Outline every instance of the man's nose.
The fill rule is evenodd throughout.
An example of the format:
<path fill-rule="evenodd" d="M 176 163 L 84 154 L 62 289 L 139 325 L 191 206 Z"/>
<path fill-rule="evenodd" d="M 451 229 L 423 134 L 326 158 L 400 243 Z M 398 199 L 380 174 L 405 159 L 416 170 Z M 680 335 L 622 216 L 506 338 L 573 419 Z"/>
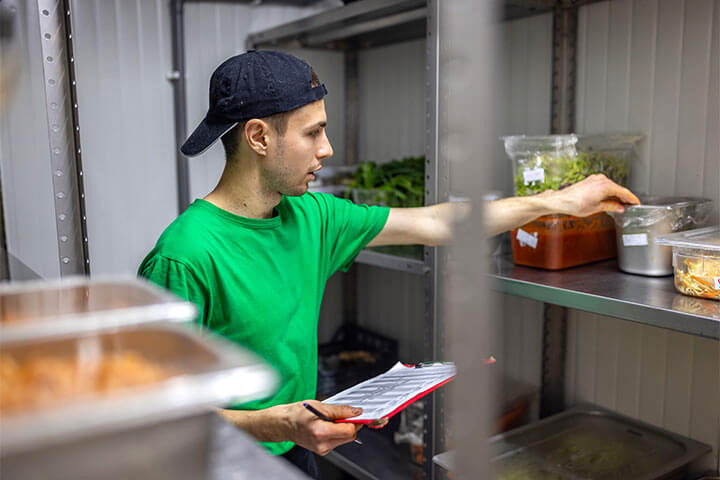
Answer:
<path fill-rule="evenodd" d="M 323 141 L 317 153 L 317 157 L 320 159 L 325 159 L 331 157 L 333 154 L 333 149 L 331 144 L 325 132 L 323 132 Z"/>

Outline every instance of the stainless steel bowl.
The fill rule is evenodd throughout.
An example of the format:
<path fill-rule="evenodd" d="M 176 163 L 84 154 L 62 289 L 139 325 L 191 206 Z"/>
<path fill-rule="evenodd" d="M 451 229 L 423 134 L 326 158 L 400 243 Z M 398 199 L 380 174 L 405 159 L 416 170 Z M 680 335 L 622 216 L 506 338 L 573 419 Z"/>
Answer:
<path fill-rule="evenodd" d="M 672 251 L 670 247 L 655 244 L 655 238 L 660 235 L 705 226 L 709 220 L 713 201 L 708 199 L 692 197 L 640 197 L 642 204 L 627 207 L 623 214 L 611 213 L 616 223 L 616 234 L 619 268 L 625 272 L 650 276 L 661 276 L 673 274 Z"/>

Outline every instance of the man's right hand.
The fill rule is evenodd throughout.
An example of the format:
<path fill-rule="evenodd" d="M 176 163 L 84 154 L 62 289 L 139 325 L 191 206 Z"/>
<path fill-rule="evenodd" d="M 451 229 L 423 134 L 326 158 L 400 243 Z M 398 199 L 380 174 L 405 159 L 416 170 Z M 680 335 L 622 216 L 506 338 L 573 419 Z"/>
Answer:
<path fill-rule="evenodd" d="M 354 417 L 362 414 L 362 409 L 344 405 L 334 405 L 322 403 L 315 400 L 307 400 L 302 402 L 278 406 L 284 408 L 289 427 L 289 440 L 320 455 L 324 456 L 340 445 L 353 441 L 363 425 L 351 423 L 334 423 L 321 419 L 304 407 L 302 403 L 308 403 L 331 419 L 336 420 Z"/>
<path fill-rule="evenodd" d="M 256 411 L 219 409 L 218 413 L 226 420 L 254 436 L 258 441 L 271 442 L 291 441 L 320 455 L 325 455 L 340 445 L 353 441 L 363 424 L 329 422 L 318 417 L 303 406 L 301 401 L 296 403 L 279 405 Z M 303 403 L 309 404 L 333 420 L 355 417 L 362 413 L 362 409 L 344 405 L 334 405 L 326 404 L 313 400 L 307 400 Z M 379 423 L 378 427 L 385 424 Z"/>

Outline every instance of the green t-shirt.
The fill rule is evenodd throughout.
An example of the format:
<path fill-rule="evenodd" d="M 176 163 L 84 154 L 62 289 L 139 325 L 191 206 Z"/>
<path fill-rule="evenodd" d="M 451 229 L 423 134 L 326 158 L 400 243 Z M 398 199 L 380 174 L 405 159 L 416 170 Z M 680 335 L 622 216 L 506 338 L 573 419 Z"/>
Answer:
<path fill-rule="evenodd" d="M 256 352 L 277 369 L 283 379 L 280 389 L 272 397 L 231 407 L 255 410 L 315 397 L 317 374 L 317 323 L 326 281 L 339 269 L 348 270 L 357 255 L 384 227 L 389 212 L 389 208 L 360 206 L 327 194 L 308 193 L 299 197 L 284 197 L 275 210 L 276 215 L 269 219 L 255 219 L 237 216 L 199 198 L 166 229 L 139 268 L 138 274 L 196 304 L 200 313 L 198 320 L 215 332 Z M 283 454 L 293 446 L 292 442 L 263 443 L 273 454 Z"/>

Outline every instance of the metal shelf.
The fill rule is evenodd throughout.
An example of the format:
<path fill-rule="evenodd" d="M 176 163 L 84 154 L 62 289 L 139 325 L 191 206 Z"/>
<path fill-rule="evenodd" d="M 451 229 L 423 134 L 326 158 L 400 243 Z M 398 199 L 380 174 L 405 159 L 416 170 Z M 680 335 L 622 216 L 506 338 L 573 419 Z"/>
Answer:
<path fill-rule="evenodd" d="M 720 340 L 720 302 L 681 295 L 675 290 L 672 277 L 653 278 L 623 273 L 618 270 L 616 261 L 612 260 L 560 271 L 549 271 L 514 265 L 509 257 L 495 257 L 494 288 L 501 292 L 608 316 L 713 339 Z"/>
<path fill-rule="evenodd" d="M 358 432 L 358 438 L 362 441 L 363 445 L 351 443 L 340 446 L 323 458 L 339 468 L 362 480 L 406 480 L 420 477 L 422 473 L 421 467 L 410 462 L 409 455 L 409 446 L 405 444 L 397 445 L 384 435 L 379 432 L 364 428 Z"/>
<path fill-rule="evenodd" d="M 295 47 L 340 50 L 352 50 L 368 48 L 422 38 L 426 37 L 427 23 L 427 0 L 364 0 L 335 8 L 276 27 L 249 35 L 246 41 L 247 48 L 266 48 L 281 45 Z M 556 4 L 556 0 L 505 0 L 499 12 L 500 20 L 511 20 L 551 12 Z"/>
<path fill-rule="evenodd" d="M 365 0 L 332 9 L 248 36 L 246 42 L 247 48 L 267 47 L 283 44 L 308 48 L 349 49 L 366 48 L 418 38 L 424 38 L 426 30 L 426 0 Z"/>
<path fill-rule="evenodd" d="M 366 264 L 398 271 L 420 275 L 424 274 L 429 270 L 423 260 L 375 252 L 370 250 L 363 250 L 356 258 L 356 263 Z"/>

